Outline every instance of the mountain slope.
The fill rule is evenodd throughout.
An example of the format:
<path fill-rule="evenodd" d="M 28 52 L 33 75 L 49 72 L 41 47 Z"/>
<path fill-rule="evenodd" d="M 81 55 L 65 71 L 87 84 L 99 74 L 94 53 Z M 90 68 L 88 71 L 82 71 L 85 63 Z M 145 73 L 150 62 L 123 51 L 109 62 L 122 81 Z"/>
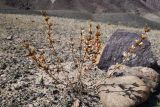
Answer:
<path fill-rule="evenodd" d="M 133 10 L 139 9 L 143 10 L 147 10 L 146 9 L 143 2 L 142 3 L 138 0 L 2 0 L 5 1 L 5 5 L 7 5 L 15 8 L 22 9 L 30 9 L 35 10 L 33 9 L 42 10 L 42 9 L 49 10 L 66 10 L 81 11 L 85 11 L 93 13 L 104 12 L 102 13 L 109 12 L 129 12 Z"/>
<path fill-rule="evenodd" d="M 120 24 L 130 26 L 138 27 L 142 27 L 146 25 L 147 24 L 153 28 L 156 29 L 160 29 L 160 11 L 159 13 L 160 7 L 160 0 L 1 0 L 0 3 L 0 9 L 5 10 L 3 13 L 6 13 L 6 11 L 12 13 L 11 10 L 12 12 L 14 8 L 14 13 L 19 12 L 19 10 L 27 10 L 39 12 L 39 10 L 46 10 L 49 15 L 72 18 L 87 19 L 91 19 L 95 21 L 98 21 L 107 22 L 111 24 Z"/>
<path fill-rule="evenodd" d="M 142 3 L 149 8 L 157 11 L 160 11 L 160 0 L 140 0 L 141 2 Z"/>

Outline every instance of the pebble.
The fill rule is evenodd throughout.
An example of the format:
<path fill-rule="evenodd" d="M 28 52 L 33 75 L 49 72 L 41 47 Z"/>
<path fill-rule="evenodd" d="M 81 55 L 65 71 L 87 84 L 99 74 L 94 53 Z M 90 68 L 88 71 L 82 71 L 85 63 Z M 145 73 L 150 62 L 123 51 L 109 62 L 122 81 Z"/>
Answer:
<path fill-rule="evenodd" d="M 12 40 L 13 38 L 13 36 L 11 35 L 6 38 L 8 40 Z"/>
<path fill-rule="evenodd" d="M 8 66 L 4 63 L 3 63 L 1 64 L 0 65 L 0 69 L 5 70 L 7 67 Z"/>
<path fill-rule="evenodd" d="M 34 107 L 34 105 L 33 104 L 29 104 L 28 107 Z"/>
<path fill-rule="evenodd" d="M 158 60 L 157 63 L 160 68 L 160 60 Z"/>

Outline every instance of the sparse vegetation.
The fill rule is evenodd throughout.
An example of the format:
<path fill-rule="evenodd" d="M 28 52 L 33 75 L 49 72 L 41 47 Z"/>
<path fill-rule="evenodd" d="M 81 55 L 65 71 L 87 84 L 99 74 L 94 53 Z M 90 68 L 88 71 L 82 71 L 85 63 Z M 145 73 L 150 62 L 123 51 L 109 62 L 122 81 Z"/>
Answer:
<path fill-rule="evenodd" d="M 95 35 L 94 34 L 92 30 L 92 25 L 90 22 L 89 27 L 88 34 L 84 35 L 84 31 L 82 28 L 80 34 L 79 41 L 80 45 L 79 43 L 78 49 L 75 49 L 73 38 L 74 37 L 70 37 L 69 45 L 70 45 L 69 51 L 71 51 L 71 56 L 74 63 L 74 65 L 76 68 L 75 70 L 79 72 L 76 72 L 77 77 L 76 75 L 72 78 L 69 77 L 69 72 L 65 70 L 63 64 L 62 66 L 62 62 L 63 58 L 60 58 L 59 55 L 64 50 L 58 51 L 57 46 L 57 42 L 62 40 L 58 40 L 54 39 L 54 35 L 52 35 L 52 28 L 53 24 L 50 21 L 50 19 L 46 12 L 43 12 L 44 21 L 45 21 L 47 29 L 47 33 L 46 33 L 49 46 L 48 49 L 37 49 L 25 41 L 22 42 L 22 46 L 28 51 L 28 54 L 26 56 L 32 59 L 38 67 L 43 69 L 47 75 L 48 74 L 52 79 L 54 84 L 64 86 L 64 93 L 66 94 L 69 92 L 67 91 L 73 90 L 73 94 L 79 98 L 74 97 L 72 98 L 74 102 L 73 103 L 72 101 L 73 105 L 80 105 L 80 103 L 83 103 L 83 99 L 82 94 L 84 93 L 88 93 L 88 89 L 89 90 L 91 91 L 91 87 L 93 92 L 97 92 L 96 91 L 94 88 L 93 84 L 88 86 L 89 85 L 84 84 L 81 79 L 85 77 L 85 72 L 86 72 L 96 67 L 96 60 L 98 55 L 100 54 L 101 47 L 100 34 L 101 36 L 100 29 L 100 25 L 97 25 Z M 45 55 L 46 52 L 44 51 L 48 50 L 52 53 L 54 60 L 53 64 L 54 67 L 51 69 L 52 64 L 51 63 L 47 63 L 47 59 Z M 64 75 L 65 75 L 63 79 L 59 76 L 55 76 L 58 75 L 61 73 Z M 78 53 L 73 52 L 75 51 L 78 51 Z M 80 106 L 72 106 L 74 107 L 78 107 Z M 66 63 L 64 60 L 63 63 Z"/>
<path fill-rule="evenodd" d="M 97 57 L 100 53 L 100 49 L 102 49 L 102 45 L 104 41 L 104 38 L 107 39 L 106 36 L 112 34 L 114 30 L 120 28 L 118 27 L 124 28 L 123 26 L 105 25 L 101 23 L 99 25 L 95 22 L 89 24 L 89 26 L 82 21 L 75 22 L 79 24 L 76 25 L 85 25 L 85 27 L 82 27 L 80 31 L 77 26 L 70 26 L 70 22 L 75 23 L 72 19 L 67 19 L 70 20 L 63 25 L 62 21 L 59 22 L 52 21 L 52 19 L 47 16 L 43 16 L 44 20 L 39 17 L 34 19 L 35 23 L 29 21 L 31 20 L 26 18 L 27 21 L 23 21 L 21 16 L 19 15 L 17 20 L 21 20 L 21 23 L 17 23 L 20 27 L 25 32 L 32 30 L 40 29 L 42 34 L 36 34 L 32 36 L 28 35 L 23 37 L 27 41 L 23 41 L 23 45 L 28 52 L 26 56 L 34 62 L 34 65 L 31 63 L 29 64 L 26 60 L 27 64 L 24 66 L 29 66 L 31 70 L 35 64 L 37 67 L 36 72 L 40 72 L 40 75 L 35 76 L 40 78 L 41 87 L 38 87 L 39 89 L 45 91 L 44 87 L 49 87 L 47 83 L 48 80 L 52 79 L 51 85 L 56 85 L 61 91 L 54 90 L 53 93 L 61 93 L 65 96 L 59 96 L 64 98 L 58 98 L 58 103 L 54 104 L 60 106 L 64 105 L 68 106 L 77 105 L 87 105 L 85 100 L 86 100 L 85 96 L 89 96 L 96 99 L 96 104 L 99 100 L 99 96 L 98 98 L 96 90 L 94 86 L 94 79 L 96 78 L 96 74 L 94 77 L 88 77 L 89 73 L 97 69 L 95 64 Z M 69 25 L 68 27 L 75 27 L 74 30 L 77 30 L 74 36 L 74 33 L 70 35 L 64 31 L 69 28 L 65 28 L 68 23 Z M 60 44 L 64 42 L 63 35 L 67 35 L 68 40 L 66 38 L 66 43 L 64 43 L 67 48 L 63 48 Z M 84 84 L 83 81 L 88 78 L 93 80 L 93 84 Z M 67 67 L 72 68 L 70 72 L 75 71 L 76 76 L 70 76 L 69 70 L 66 70 Z M 69 53 L 67 61 L 61 54 Z M 157 31 L 154 31 L 152 35 L 157 37 Z M 68 100 L 67 94 L 70 94 L 72 100 Z M 30 72 L 29 75 L 33 75 L 35 71 L 33 73 L 29 70 L 25 72 Z M 70 67 L 68 59 L 73 60 L 69 62 L 73 62 Z M 138 29 L 131 28 L 131 30 L 138 31 Z M 149 37 L 153 41 L 157 39 Z M 40 45 L 38 42 L 42 40 L 43 41 Z M 37 27 L 37 21 L 39 25 L 43 26 Z M 117 69 L 121 66 L 117 65 Z M 56 27 L 59 29 L 57 32 Z M 12 20 L 12 14 L 10 18 Z M 56 26 L 60 23 L 60 26 Z M 86 30 L 87 27 L 90 30 Z M 67 31 L 68 33 L 72 31 Z M 43 101 L 38 99 L 37 99 L 39 101 Z M 62 20 L 67 20 L 65 19 L 61 19 Z M 76 35 L 80 35 L 77 37 Z M 96 23 L 97 25 L 95 28 Z M 57 18 L 54 19 L 57 20 Z M 45 23 L 45 25 L 42 24 Z M 61 35 L 61 37 L 58 36 Z M 46 93 L 48 92 L 43 92 Z"/>
<path fill-rule="evenodd" d="M 123 56 L 123 63 L 126 64 L 124 63 L 128 61 L 136 56 L 135 51 L 136 53 L 136 48 L 139 47 L 143 47 L 143 43 L 146 38 L 147 38 L 147 33 L 151 30 L 147 27 L 148 26 L 144 27 L 144 33 L 140 34 L 140 39 L 134 41 L 134 42 L 131 47 L 127 48 L 129 49 L 127 50 L 123 53 L 124 58 Z"/>

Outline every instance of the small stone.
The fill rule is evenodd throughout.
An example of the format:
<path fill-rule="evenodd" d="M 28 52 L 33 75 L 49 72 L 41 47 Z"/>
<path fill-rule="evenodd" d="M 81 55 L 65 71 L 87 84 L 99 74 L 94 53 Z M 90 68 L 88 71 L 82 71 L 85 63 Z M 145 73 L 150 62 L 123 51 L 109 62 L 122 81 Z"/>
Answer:
<path fill-rule="evenodd" d="M 17 90 L 23 89 L 22 88 L 22 86 L 18 84 L 16 84 L 14 89 Z"/>
<path fill-rule="evenodd" d="M 53 94 L 59 94 L 59 91 L 57 90 L 53 90 Z"/>
<path fill-rule="evenodd" d="M 7 67 L 8 66 L 4 63 L 3 63 L 1 64 L 0 65 L 0 69 L 5 70 Z"/>
<path fill-rule="evenodd" d="M 14 76 L 14 79 L 17 79 L 23 76 L 22 75 L 20 72 L 16 72 Z"/>
<path fill-rule="evenodd" d="M 13 80 L 9 80 L 8 83 L 12 84 L 17 82 L 17 80 L 15 79 L 11 79 Z"/>
<path fill-rule="evenodd" d="M 6 90 L 11 91 L 12 91 L 12 89 L 10 87 Z"/>
<path fill-rule="evenodd" d="M 157 64 L 160 68 L 160 60 L 159 61 L 158 59 Z"/>
<path fill-rule="evenodd" d="M 35 96 L 30 96 L 29 100 L 31 103 L 34 99 L 35 101 L 37 97 Z"/>
<path fill-rule="evenodd" d="M 6 38 L 8 40 L 12 40 L 13 38 L 13 36 L 11 35 Z"/>
<path fill-rule="evenodd" d="M 47 94 L 41 93 L 36 93 L 35 96 L 36 98 L 40 97 L 41 98 Z"/>
<path fill-rule="evenodd" d="M 159 94 L 155 97 L 157 97 L 158 101 L 160 101 L 160 94 Z"/>

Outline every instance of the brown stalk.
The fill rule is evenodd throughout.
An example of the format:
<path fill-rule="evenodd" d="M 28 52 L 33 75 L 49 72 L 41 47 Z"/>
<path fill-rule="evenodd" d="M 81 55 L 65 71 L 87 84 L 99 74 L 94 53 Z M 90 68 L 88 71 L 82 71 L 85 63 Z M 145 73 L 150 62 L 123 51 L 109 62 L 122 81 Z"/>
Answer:
<path fill-rule="evenodd" d="M 130 47 L 128 48 L 127 52 L 125 52 L 123 56 L 124 56 L 123 61 L 123 63 L 130 60 L 132 55 L 135 54 L 136 50 L 138 47 L 142 47 L 143 46 L 143 42 L 146 38 L 147 40 L 147 34 L 150 30 L 150 27 L 149 29 L 146 25 L 144 28 L 144 34 L 143 32 L 140 36 L 140 39 L 139 40 L 135 40 L 134 44 Z"/>

